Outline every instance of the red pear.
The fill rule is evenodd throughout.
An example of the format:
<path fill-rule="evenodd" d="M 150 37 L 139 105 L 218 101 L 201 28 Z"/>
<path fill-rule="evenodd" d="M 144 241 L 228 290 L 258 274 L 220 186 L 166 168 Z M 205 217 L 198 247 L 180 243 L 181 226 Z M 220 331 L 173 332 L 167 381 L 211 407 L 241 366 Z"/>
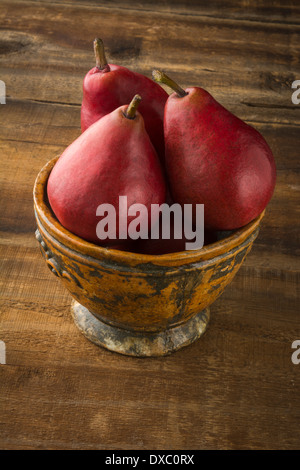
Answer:
<path fill-rule="evenodd" d="M 143 115 L 146 129 L 162 163 L 164 160 L 164 147 L 163 124 L 164 108 L 168 95 L 160 86 L 147 77 L 142 74 L 132 71 L 125 67 L 114 64 L 108 64 L 105 55 L 103 43 L 101 39 L 95 39 L 94 44 L 94 48 L 96 59 L 96 66 L 89 71 L 86 75 L 83 82 L 83 98 L 81 110 L 81 127 L 83 131 L 100 118 L 116 109 L 125 103 L 129 103 L 132 98 L 135 94 L 139 94 L 143 96 L 143 100 L 139 108 L 139 112 Z"/>
<path fill-rule="evenodd" d="M 92 125 L 83 133 L 65 150 L 56 163 L 49 177 L 47 189 L 49 202 L 54 213 L 62 225 L 71 232 L 88 241 L 98 244 L 105 245 L 109 243 L 117 244 L 120 237 L 122 243 L 124 236 L 119 236 L 119 209 L 122 217 L 127 217 L 127 208 L 119 207 L 119 196 L 126 196 L 128 208 L 135 203 L 144 205 L 147 209 L 147 222 L 150 227 L 151 213 L 151 204 L 162 204 L 165 200 L 165 184 L 160 162 L 156 152 L 145 129 L 144 122 L 141 114 L 136 109 L 141 99 L 137 94 L 129 105 L 123 105 L 100 119 Z M 107 204 L 112 205 L 116 212 L 116 237 L 100 240 L 95 229 L 100 219 L 96 214 L 98 205 Z M 133 217 L 128 217 L 125 238 L 129 239 L 128 234 L 128 225 Z"/>
<path fill-rule="evenodd" d="M 153 71 L 153 79 L 171 87 L 175 92 L 170 95 L 165 106 L 164 124 L 166 168 L 173 200 L 181 204 L 204 204 L 205 229 L 222 230 L 232 230 L 245 225 L 254 219 L 265 209 L 273 194 L 276 178 L 276 170 L 274 158 L 271 150 L 262 135 L 255 129 L 231 113 L 215 100 L 211 94 L 199 87 L 189 87 L 184 90 L 162 72 Z"/>

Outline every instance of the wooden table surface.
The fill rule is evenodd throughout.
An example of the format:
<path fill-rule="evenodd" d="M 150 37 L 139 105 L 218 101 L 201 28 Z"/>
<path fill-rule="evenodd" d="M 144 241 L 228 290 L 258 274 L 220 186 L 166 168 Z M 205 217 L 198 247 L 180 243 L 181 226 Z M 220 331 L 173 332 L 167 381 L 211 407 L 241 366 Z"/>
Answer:
<path fill-rule="evenodd" d="M 178 0 L 157 2 L 145 1 L 28 1 L 0 0 L 0 79 L 6 83 L 6 105 L 0 105 L 1 139 L 1 233 L 1 293 L 0 338 L 6 345 L 6 364 L 0 365 L 0 448 L 5 449 L 182 449 L 299 449 L 300 393 L 300 366 L 292 362 L 292 342 L 300 338 L 299 305 L 299 190 L 300 106 L 292 103 L 292 82 L 300 78 L 300 7 L 297 1 L 264 1 L 240 2 L 215 0 L 203 2 Z M 255 245 L 234 280 L 211 308 L 211 323 L 202 339 L 166 358 L 139 359 L 119 355 L 100 348 L 87 341 L 75 326 L 70 314 L 71 297 L 46 267 L 34 236 L 35 226 L 32 198 L 33 183 L 40 168 L 50 159 L 58 154 L 80 134 L 80 110 L 83 76 L 94 64 L 92 41 L 98 35 L 104 40 L 109 60 L 151 76 L 152 68 L 161 68 L 183 86 L 198 85 L 207 89 L 226 107 L 259 130 L 267 140 L 275 155 L 278 172 L 277 186 Z"/>

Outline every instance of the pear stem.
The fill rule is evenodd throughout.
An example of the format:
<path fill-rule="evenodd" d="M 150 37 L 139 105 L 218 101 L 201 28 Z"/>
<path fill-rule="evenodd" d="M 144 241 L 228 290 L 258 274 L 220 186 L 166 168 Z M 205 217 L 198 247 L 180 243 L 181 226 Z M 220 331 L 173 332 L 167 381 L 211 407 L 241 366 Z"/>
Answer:
<path fill-rule="evenodd" d="M 96 67 L 100 70 L 109 69 L 109 66 L 107 62 L 104 47 L 103 41 L 99 38 L 96 38 L 93 43 L 94 47 L 94 51 L 96 62 Z"/>
<path fill-rule="evenodd" d="M 139 94 L 135 95 L 130 104 L 128 105 L 127 109 L 124 114 L 128 119 L 134 119 L 136 116 L 136 111 L 142 98 L 141 97 Z"/>
<path fill-rule="evenodd" d="M 152 71 L 152 76 L 155 81 L 166 85 L 172 89 L 176 92 L 178 96 L 183 97 L 187 95 L 188 93 L 183 89 L 175 82 L 164 73 L 160 71 L 156 70 Z"/>

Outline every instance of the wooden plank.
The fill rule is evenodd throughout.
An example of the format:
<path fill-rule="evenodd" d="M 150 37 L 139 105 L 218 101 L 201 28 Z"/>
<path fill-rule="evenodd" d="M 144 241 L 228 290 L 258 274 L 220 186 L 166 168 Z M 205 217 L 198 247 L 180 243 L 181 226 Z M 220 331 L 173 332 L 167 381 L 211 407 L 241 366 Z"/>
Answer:
<path fill-rule="evenodd" d="M 233 0 L 228 0 L 225 2 L 221 0 L 215 0 L 208 2 L 199 2 L 199 0 L 164 0 L 160 2 L 153 0 L 133 0 L 129 2 L 128 0 L 112 0 L 108 1 L 88 0 L 74 0 L 73 3 L 86 7 L 102 7 L 138 11 L 146 11 L 164 13 L 175 15 L 196 16 L 206 16 L 216 18 L 232 18 L 242 21 L 276 22 L 285 23 L 299 24 L 300 7 L 297 0 L 290 0 L 284 3 L 279 0 L 270 0 L 262 2 L 259 0 L 253 0 L 249 3 L 241 2 L 237 2 Z M 69 0 L 64 0 L 57 2 L 50 0 L 40 0 L 40 3 L 60 3 L 69 4 Z M 24 2 L 28 4 L 27 0 Z"/>
<path fill-rule="evenodd" d="M 8 98 L 6 106 L 4 110 L 0 115 L 1 135 L 2 145 L 21 142 L 36 144 L 57 145 L 64 148 L 80 135 L 80 105 L 76 106 L 72 106 L 48 103 L 42 103 L 29 100 L 13 100 Z M 254 127 L 264 136 L 274 153 L 276 160 L 277 168 L 282 169 L 299 169 L 299 165 L 298 150 L 294 143 L 297 139 L 299 131 L 298 125 L 293 122 L 289 123 L 276 123 L 264 122 L 265 118 L 268 122 L 270 118 L 270 109 L 261 108 L 261 120 L 256 120 L 238 113 L 236 114 Z M 227 108 L 233 112 L 234 105 Z M 296 108 L 294 114 L 299 114 Z"/>
<path fill-rule="evenodd" d="M 234 19 L 220 19 L 196 17 L 180 17 L 148 11 L 122 11 L 116 8 L 63 4 L 29 3 L 22 16 L 16 14 L 19 2 L 3 2 L 0 37 L 3 52 L 2 63 L 2 75 L 7 84 L 8 97 L 24 99 L 80 105 L 82 96 L 81 88 L 84 75 L 93 66 L 92 39 L 99 34 L 99 17 L 101 13 L 101 33 L 106 45 L 109 60 L 135 69 L 150 76 L 153 68 L 162 67 L 184 86 L 195 84 L 203 86 L 213 93 L 219 100 L 243 118 L 260 121 L 266 119 L 265 110 L 273 122 L 299 122 L 299 111 L 291 102 L 291 85 L 299 72 L 299 27 L 294 25 L 247 23 L 240 23 Z M 125 22 L 126 26 L 122 32 L 122 46 L 118 43 L 111 24 Z M 14 73 L 14 81 L 9 79 Z M 13 18 L 7 22 L 6 17 Z M 268 108 L 275 109 L 270 113 Z"/>

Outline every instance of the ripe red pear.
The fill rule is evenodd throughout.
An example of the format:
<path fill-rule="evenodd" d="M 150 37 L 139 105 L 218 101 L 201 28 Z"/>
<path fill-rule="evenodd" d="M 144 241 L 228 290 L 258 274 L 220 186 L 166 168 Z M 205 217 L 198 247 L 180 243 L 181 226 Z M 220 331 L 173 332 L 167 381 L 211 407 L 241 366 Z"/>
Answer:
<path fill-rule="evenodd" d="M 190 87 L 184 90 L 162 72 L 153 71 L 153 79 L 171 87 L 175 92 L 170 95 L 165 106 L 164 124 L 166 168 L 173 200 L 181 204 L 204 204 L 205 228 L 216 230 L 230 230 L 242 227 L 257 217 L 265 208 L 272 197 L 276 180 L 276 170 L 274 158 L 271 150 L 263 137 L 259 132 L 227 110 L 206 91 L 198 87 Z"/>
<path fill-rule="evenodd" d="M 125 67 L 114 64 L 108 64 L 106 58 L 103 43 L 101 39 L 95 39 L 94 44 L 94 48 L 96 60 L 96 66 L 91 69 L 86 75 L 83 82 L 83 98 L 81 110 L 81 127 L 83 131 L 100 118 L 116 109 L 125 103 L 129 103 L 132 98 L 136 93 L 144 96 L 138 111 L 143 115 L 146 129 L 162 163 L 164 160 L 164 147 L 163 124 L 164 108 L 168 95 L 160 86 L 147 77 L 139 73 L 132 71 Z"/>
<path fill-rule="evenodd" d="M 141 99 L 137 94 L 129 105 L 123 105 L 94 123 L 65 150 L 56 163 L 49 177 L 47 189 L 49 202 L 54 213 L 62 225 L 71 232 L 88 241 L 102 245 L 109 243 L 117 244 L 119 237 L 119 196 L 127 196 L 127 203 L 128 207 L 135 203 L 146 205 L 148 213 L 148 226 L 150 227 L 151 204 L 162 204 L 165 200 L 165 184 L 160 163 L 156 152 L 145 129 L 143 118 L 136 109 Z M 97 207 L 101 204 L 111 204 L 116 209 L 116 239 L 99 240 L 95 229 L 100 219 L 96 214 Z M 127 229 L 130 222 L 134 217 L 128 217 Z"/>

